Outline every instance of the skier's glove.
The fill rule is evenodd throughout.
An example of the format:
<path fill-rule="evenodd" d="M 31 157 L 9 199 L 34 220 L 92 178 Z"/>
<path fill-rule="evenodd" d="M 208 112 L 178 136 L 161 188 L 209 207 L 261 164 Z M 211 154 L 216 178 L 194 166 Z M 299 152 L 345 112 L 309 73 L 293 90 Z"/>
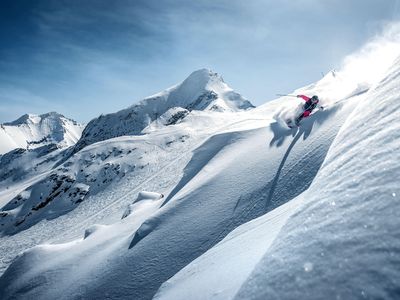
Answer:
<path fill-rule="evenodd" d="M 324 107 L 322 106 L 319 107 L 321 108 L 319 109 L 324 110 Z"/>

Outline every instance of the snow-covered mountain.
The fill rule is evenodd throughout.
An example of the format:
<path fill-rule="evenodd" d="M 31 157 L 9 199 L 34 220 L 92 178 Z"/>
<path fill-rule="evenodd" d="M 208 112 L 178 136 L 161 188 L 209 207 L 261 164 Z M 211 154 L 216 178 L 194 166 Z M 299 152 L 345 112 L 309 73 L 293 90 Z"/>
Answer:
<path fill-rule="evenodd" d="M 17 148 L 30 149 L 50 144 L 58 144 L 59 147 L 68 147 L 73 145 L 77 142 L 81 135 L 84 125 L 80 124 L 75 121 L 55 112 L 51 112 L 42 115 L 26 114 L 14 121 L 6 123 L 0 124 L 0 154 L 3 154 Z"/>
<path fill-rule="evenodd" d="M 166 114 L 171 123 L 176 123 L 178 119 L 182 119 L 186 115 L 192 110 L 228 112 L 233 112 L 250 109 L 254 107 L 250 102 L 234 91 L 224 82 L 221 76 L 207 69 L 201 69 L 192 73 L 183 82 L 164 91 L 149 97 L 134 105 L 128 108 L 112 114 L 103 115 L 91 121 L 85 129 L 81 138 L 76 145 L 74 151 L 75 152 L 90 144 L 111 138 L 126 135 L 137 135 L 153 121 Z"/>
<path fill-rule="evenodd" d="M 369 82 L 340 70 L 294 93 L 319 94 L 325 109 L 303 120 L 300 128 L 290 130 L 282 125 L 282 119 L 294 114 L 302 102 L 297 98 L 281 97 L 249 111 L 250 104 L 236 94 L 234 101 L 224 93 L 228 89 L 218 76 L 204 70 L 195 72 L 181 84 L 125 110 L 92 120 L 75 149 L 62 158 L 63 163 L 50 172 L 44 172 L 17 186 L 11 184 L 7 193 L 1 192 L 0 197 L 9 200 L 0 214 L 1 241 L 0 246 L 1 260 L 7 269 L 0 279 L 0 293 L 4 299 L 22 298 L 55 299 L 289 299 L 397 299 L 399 287 L 399 188 L 396 174 L 399 174 L 400 125 L 396 112 L 399 108 L 400 63 L 399 59 L 390 63 L 391 68 Z M 203 97 L 204 90 L 212 90 L 218 97 Z M 14 260 L 16 251 L 25 251 Z M 212 109 L 218 103 L 223 109 Z"/>
<path fill-rule="evenodd" d="M 1 161 L 4 171 L 0 173 L 0 186 L 10 186 L 10 178 L 21 177 L 24 173 L 37 174 L 45 165 L 47 171 L 35 182 L 29 181 L 30 185 L 11 194 L 7 192 L 3 199 L 0 192 L 0 203 L 8 203 L 2 207 L 0 219 L 0 232 L 7 234 L 14 234 L 28 228 L 44 219 L 55 218 L 74 209 L 89 195 L 93 196 L 103 191 L 111 184 L 119 181 L 128 175 L 132 180 L 138 178 L 139 182 L 148 173 L 163 167 L 162 157 L 167 157 L 166 161 L 177 154 L 173 151 L 179 151 L 197 142 L 204 134 L 208 134 L 209 126 L 223 123 L 230 114 L 255 107 L 226 85 L 220 76 L 206 69 L 202 69 L 192 73 L 184 82 L 154 96 L 147 98 L 138 104 L 116 113 L 99 117 L 88 124 L 83 133 L 82 137 L 74 148 L 58 154 L 37 159 L 35 164 L 21 165 L 20 162 L 36 156 L 32 152 L 26 153 L 19 151 L 11 153 Z M 183 125 L 174 132 L 166 127 L 185 122 L 185 118 L 191 120 L 188 126 Z M 140 133 L 145 128 L 146 137 L 133 136 Z M 130 138 L 110 138 L 130 135 Z M 167 133 L 159 137 L 164 128 Z M 197 120 L 201 120 L 196 126 L 192 123 Z M 159 147 L 158 151 L 151 150 L 155 146 Z M 53 170 L 49 166 L 60 165 Z M 183 147 L 174 143 L 185 143 Z M 217 110 L 219 116 L 214 116 Z M 199 130 L 191 137 L 196 129 Z"/>

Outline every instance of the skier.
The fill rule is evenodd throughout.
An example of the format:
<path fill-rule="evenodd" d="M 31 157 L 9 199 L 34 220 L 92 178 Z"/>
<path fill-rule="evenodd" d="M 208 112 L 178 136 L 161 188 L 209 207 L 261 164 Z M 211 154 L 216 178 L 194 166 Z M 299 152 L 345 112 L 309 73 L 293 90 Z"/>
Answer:
<path fill-rule="evenodd" d="M 304 106 L 303 107 L 303 111 L 295 120 L 296 127 L 297 126 L 299 126 L 300 121 L 304 118 L 305 118 L 309 117 L 313 110 L 317 107 L 322 110 L 325 109 L 319 103 L 319 99 L 317 95 L 312 96 L 311 98 L 307 96 L 303 95 L 299 95 L 295 96 L 298 98 L 302 98 L 305 102 Z"/>

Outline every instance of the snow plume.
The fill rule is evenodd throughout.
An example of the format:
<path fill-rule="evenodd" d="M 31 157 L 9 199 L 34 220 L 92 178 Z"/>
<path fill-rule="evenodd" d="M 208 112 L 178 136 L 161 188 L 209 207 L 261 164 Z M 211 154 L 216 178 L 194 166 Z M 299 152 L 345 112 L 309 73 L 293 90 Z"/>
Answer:
<path fill-rule="evenodd" d="M 343 62 L 338 71 L 332 71 L 321 80 L 315 87 L 321 98 L 325 100 L 324 104 L 328 105 L 342 99 L 359 93 L 375 85 L 381 80 L 385 73 L 395 60 L 400 54 L 400 22 L 394 22 L 385 26 L 381 33 L 372 38 L 358 51 L 346 57 Z"/>
<path fill-rule="evenodd" d="M 303 102 L 299 103 L 298 104 L 296 109 L 293 108 L 293 99 L 292 101 L 286 102 L 282 102 L 282 105 L 277 109 L 275 115 L 274 113 L 273 119 L 275 120 L 283 125 L 288 121 L 291 120 L 292 122 L 301 114 L 303 106 Z"/>
<path fill-rule="evenodd" d="M 400 55 L 400 22 L 392 23 L 386 27 L 382 34 L 378 36 L 376 36 L 371 40 L 358 52 L 345 58 L 341 72 L 343 77 L 347 77 L 349 79 L 356 79 L 360 82 L 364 82 L 370 85 L 374 85 L 381 79 L 384 74 L 393 63 L 396 58 Z"/>
<path fill-rule="evenodd" d="M 294 91 L 293 95 L 304 94 L 308 96 L 318 95 L 321 100 L 321 104 L 325 107 L 333 106 L 338 102 L 362 93 L 366 91 L 381 81 L 385 73 L 391 66 L 394 62 L 396 58 L 400 56 L 400 22 L 387 24 L 380 33 L 372 38 L 358 51 L 346 57 L 338 70 L 334 70 L 330 72 L 319 81 L 306 87 Z M 279 98 L 279 105 L 273 118 L 279 122 L 290 119 L 292 120 L 301 113 L 304 101 L 287 97 Z M 293 103 L 298 103 L 296 109 Z"/>

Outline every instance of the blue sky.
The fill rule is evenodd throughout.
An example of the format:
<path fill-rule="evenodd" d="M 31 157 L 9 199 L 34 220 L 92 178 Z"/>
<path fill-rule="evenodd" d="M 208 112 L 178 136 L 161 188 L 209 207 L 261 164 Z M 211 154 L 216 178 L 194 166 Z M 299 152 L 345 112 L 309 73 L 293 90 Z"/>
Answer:
<path fill-rule="evenodd" d="M 114 112 L 183 80 L 194 70 L 206 67 L 221 74 L 229 85 L 253 102 L 256 106 L 274 98 L 276 93 L 289 92 L 319 79 L 322 73 L 338 67 L 345 56 L 358 49 L 370 38 L 379 32 L 386 23 L 398 20 L 400 11 L 399 0 L 283 0 L 279 1 L 259 0 L 200 0 L 196 1 L 170 0 L 140 0 L 124 1 L 80 0 L 58 1 L 1 0 L 0 8 L 0 122 L 10 121 L 25 113 L 41 113 L 56 111 L 82 122 L 86 122 L 101 113 Z"/>

